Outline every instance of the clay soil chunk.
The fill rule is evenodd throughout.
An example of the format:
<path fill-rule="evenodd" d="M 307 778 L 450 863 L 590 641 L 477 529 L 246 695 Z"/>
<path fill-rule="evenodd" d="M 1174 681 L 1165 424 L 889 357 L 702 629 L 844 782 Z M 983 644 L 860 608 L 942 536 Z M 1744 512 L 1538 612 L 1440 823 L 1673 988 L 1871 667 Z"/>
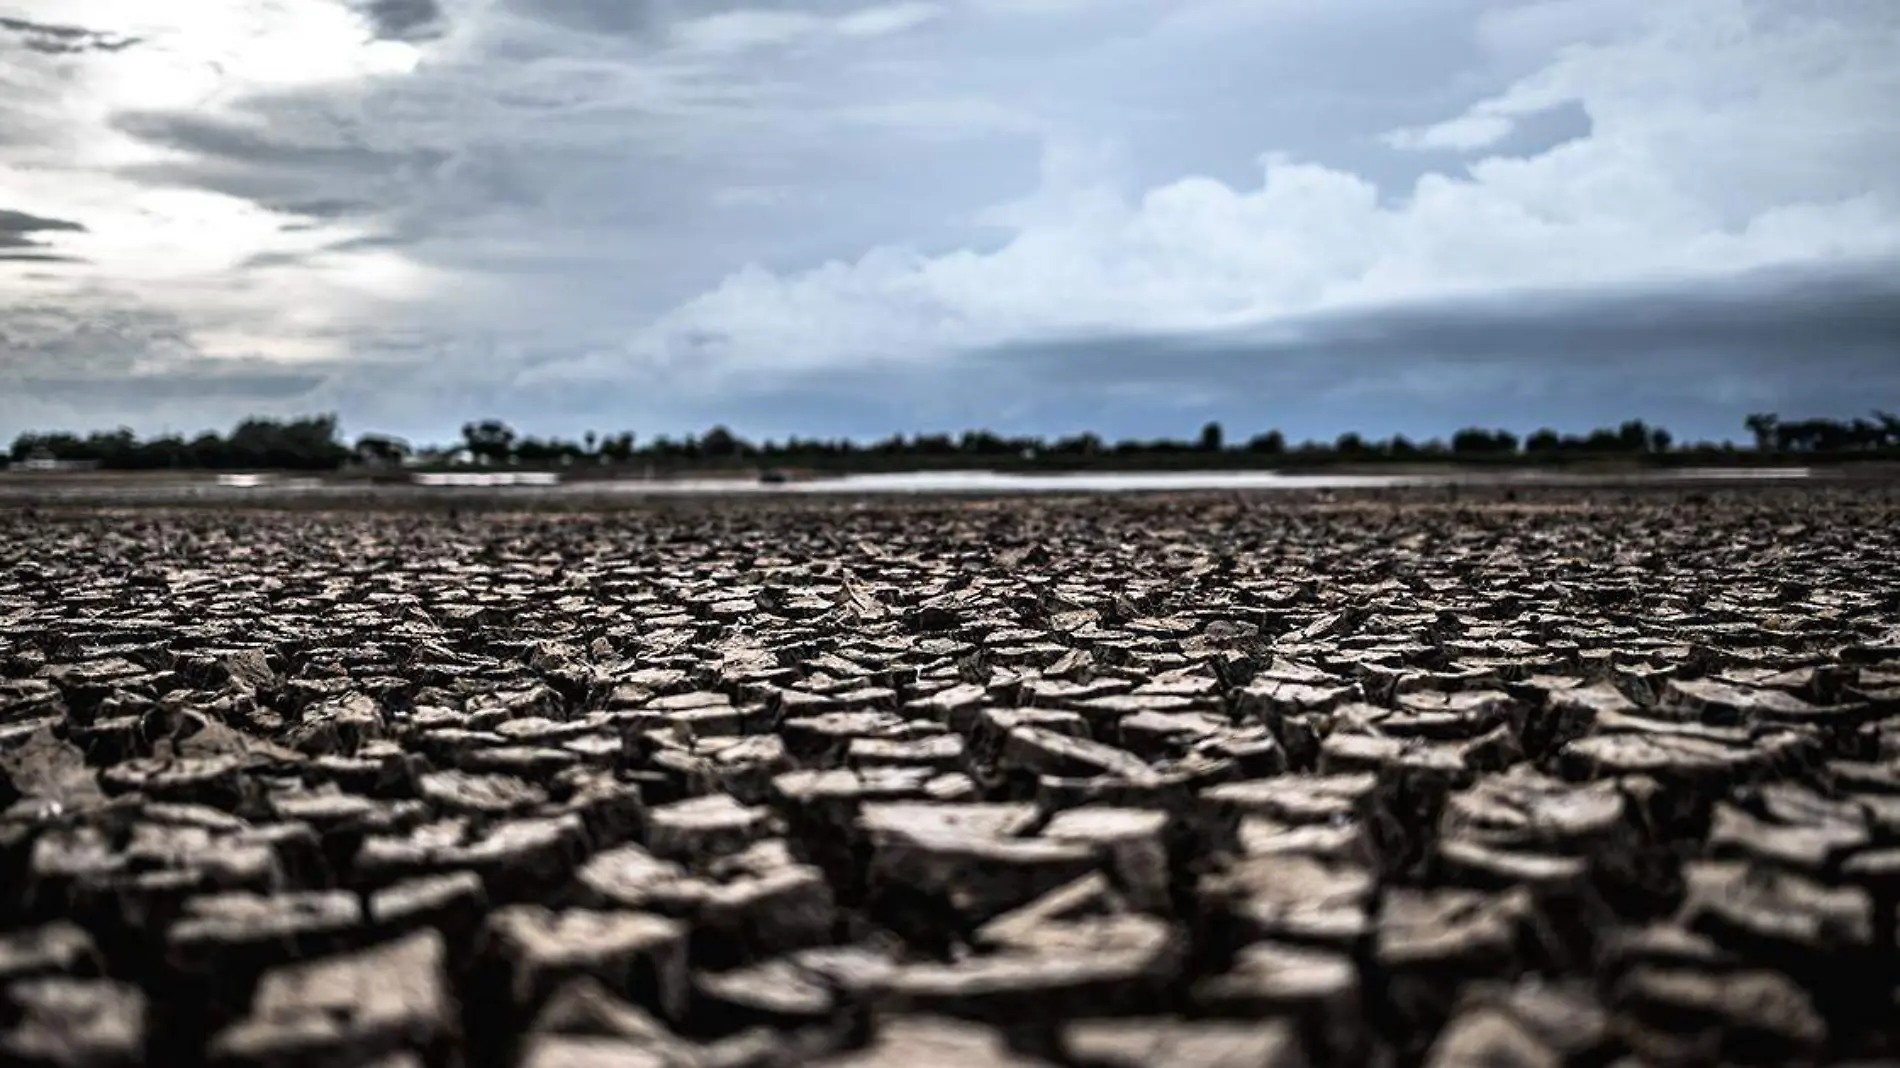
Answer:
<path fill-rule="evenodd" d="M 1054 1068 L 1051 1062 L 1010 1051 L 1001 1034 L 983 1025 L 925 1017 L 894 1018 L 880 1026 L 877 1034 L 864 1049 L 814 1061 L 811 1068 Z"/>
<path fill-rule="evenodd" d="M 719 856 L 736 852 L 772 834 L 774 820 L 770 809 L 760 806 L 744 806 L 725 794 L 714 794 L 653 808 L 648 815 L 648 846 L 657 856 L 689 863 L 704 864 Z"/>
<path fill-rule="evenodd" d="M 109 980 L 58 977 L 16 981 L 0 990 L 0 1007 L 13 1022 L 0 1032 L 0 1062 L 25 1068 L 132 1068 L 145 1063 L 145 996 L 135 987 Z"/>
<path fill-rule="evenodd" d="M 1190 1000 L 1204 1015 L 1247 1020 L 1284 1018 L 1298 1023 L 1309 1050 L 1349 1062 L 1367 1048 L 1359 971 L 1352 957 L 1344 953 L 1274 942 L 1258 942 L 1241 948 L 1228 969 L 1194 983 Z"/>
<path fill-rule="evenodd" d="M 81 977 L 98 974 L 103 963 L 93 937 L 84 929 L 67 921 L 58 921 L 38 927 L 26 928 L 0 933 L 0 986 L 20 980 L 51 976 Z"/>
<path fill-rule="evenodd" d="M 1162 1064 L 1187 1068 L 1304 1068 L 1309 1062 L 1294 1031 L 1281 1022 L 1185 1021 L 1162 1020 L 1073 1023 L 1063 1030 L 1063 1045 L 1070 1058 L 1078 1062 L 1110 1068 L 1144 1068 Z"/>
<path fill-rule="evenodd" d="M 353 953 L 278 969 L 265 976 L 254 997 L 248 1017 L 215 1036 L 209 1048 L 213 1063 L 274 1068 L 323 1063 L 367 1063 L 377 1057 L 403 1051 L 418 1052 L 426 1065 L 446 1065 L 459 1031 L 458 1010 L 445 973 L 445 951 L 439 935 L 425 931 Z"/>
<path fill-rule="evenodd" d="M 596 978 L 614 993 L 674 1018 L 684 1013 L 688 991 L 686 929 L 674 920 L 639 912 L 578 909 L 555 911 L 532 905 L 512 905 L 498 910 L 489 917 L 486 942 L 493 967 L 517 1020 L 529 1020 L 564 981 L 581 976 Z"/>
<path fill-rule="evenodd" d="M 795 861 L 779 840 L 768 840 L 711 864 L 702 876 L 631 845 L 595 855 L 577 874 L 577 890 L 583 902 L 597 907 L 635 909 L 678 918 L 691 927 L 694 962 L 703 965 L 730 964 L 824 943 L 829 939 L 837 918 L 831 890 L 818 868 Z"/>
<path fill-rule="evenodd" d="M 1153 918 L 1127 913 L 1048 922 L 1037 933 L 999 952 L 972 956 L 947 964 L 923 961 L 900 965 L 877 986 L 877 1005 L 888 1012 L 928 1012 L 1014 1024 L 1109 1013 L 1125 1013 L 1159 998 L 1178 980 L 1183 948 L 1178 930 Z"/>
<path fill-rule="evenodd" d="M 1094 870 L 1101 861 L 1095 848 L 1084 843 L 1012 836 L 1029 828 L 1036 815 L 1032 806 L 999 804 L 955 805 L 884 803 L 866 807 L 859 821 L 870 841 L 868 873 L 872 909 L 900 921 L 921 909 L 938 911 L 948 933 L 960 925 L 975 926 Z"/>

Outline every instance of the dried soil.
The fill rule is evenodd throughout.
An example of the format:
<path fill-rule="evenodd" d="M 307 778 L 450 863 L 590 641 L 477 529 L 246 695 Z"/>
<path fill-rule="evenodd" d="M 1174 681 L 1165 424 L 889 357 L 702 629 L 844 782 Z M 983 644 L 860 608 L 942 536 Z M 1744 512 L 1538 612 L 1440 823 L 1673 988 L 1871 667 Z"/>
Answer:
<path fill-rule="evenodd" d="M 676 503 L 594 514 L 294 513 L 57 508 L 0 515 L 0 1063 L 72 1066 L 1101 1066 L 1873 1064 L 1900 1054 L 1900 497 L 1868 487 L 1422 494 Z"/>

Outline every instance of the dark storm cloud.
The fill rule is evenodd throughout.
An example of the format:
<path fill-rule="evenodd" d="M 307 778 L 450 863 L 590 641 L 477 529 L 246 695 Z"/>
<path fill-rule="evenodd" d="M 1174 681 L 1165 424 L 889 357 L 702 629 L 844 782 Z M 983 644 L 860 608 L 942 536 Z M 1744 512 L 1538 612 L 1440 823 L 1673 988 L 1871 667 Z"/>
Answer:
<path fill-rule="evenodd" d="M 224 160 L 250 167 L 318 168 L 370 173 L 416 162 L 440 162 L 443 154 L 422 148 L 394 150 L 343 141 L 331 130 L 331 139 L 321 143 L 312 137 L 302 140 L 268 134 L 247 124 L 180 113 L 133 112 L 116 117 L 115 124 L 121 131 L 153 144 L 171 148 L 208 160 Z M 332 206 L 348 202 L 343 197 L 329 200 L 315 199 L 311 203 Z"/>
<path fill-rule="evenodd" d="M 316 122 L 303 129 L 268 112 L 262 125 L 176 113 L 137 112 L 117 117 L 116 127 L 148 143 L 172 150 L 181 158 L 124 167 L 119 173 L 143 184 L 204 189 L 247 200 L 310 221 L 327 222 L 382 213 L 413 200 L 434 184 L 453 154 L 425 145 L 385 147 L 365 142 L 361 131 L 344 123 Z"/>
<path fill-rule="evenodd" d="M 71 54 L 91 52 L 116 52 L 140 43 L 140 39 L 95 31 L 75 26 L 34 22 L 17 18 L 0 16 L 0 32 L 18 39 L 27 49 L 48 54 Z"/>
<path fill-rule="evenodd" d="M 36 233 L 53 232 L 85 232 L 86 228 L 82 224 L 67 220 L 42 217 L 7 209 L 0 209 L 0 249 L 44 247 L 44 243 L 29 236 Z"/>
<path fill-rule="evenodd" d="M 1140 380 L 1144 375 L 1191 376 L 1229 385 L 1251 373 L 1282 374 L 1280 357 L 1322 358 L 1398 369 L 1425 358 L 1470 367 L 1515 366 L 1526 360 L 1557 369 L 1581 361 L 1627 371 L 1641 368 L 1659 353 L 1721 352 L 1736 360 L 1779 359 L 1806 350 L 1822 355 L 1900 346 L 1900 280 L 1889 263 L 1831 270 L 1765 272 L 1715 284 L 1599 292 L 1534 293 L 1302 317 L 1279 322 L 1267 331 L 1086 337 L 1006 345 L 976 354 L 987 365 L 1073 370 L 1085 360 L 1090 373 L 1118 380 Z M 1900 361 L 1895 361 L 1890 377 L 1900 381 Z"/>
<path fill-rule="evenodd" d="M 358 0 L 355 7 L 370 19 L 378 38 L 388 40 L 414 41 L 431 39 L 441 34 L 443 14 L 437 0 L 370 0 L 366 3 Z"/>
<path fill-rule="evenodd" d="M 1326 437 L 1352 426 L 1368 433 L 1442 434 L 1469 423 L 1531 429 L 1530 422 L 1582 428 L 1635 416 L 1665 421 L 1684 436 L 1723 438 L 1740 434 L 1740 418 L 1750 410 L 1836 414 L 1900 405 L 1900 273 L 1889 263 L 1820 272 L 1758 274 L 1719 284 L 1581 294 L 1535 294 L 1298 318 L 1265 331 L 1079 337 L 988 348 L 928 369 L 856 372 L 795 384 L 803 406 L 846 411 L 852 398 L 904 398 L 891 411 L 934 417 L 933 425 L 1076 426 L 1134 435 L 1187 433 L 1182 427 L 1204 415 Z M 883 432 L 859 419 L 856 432 Z"/>

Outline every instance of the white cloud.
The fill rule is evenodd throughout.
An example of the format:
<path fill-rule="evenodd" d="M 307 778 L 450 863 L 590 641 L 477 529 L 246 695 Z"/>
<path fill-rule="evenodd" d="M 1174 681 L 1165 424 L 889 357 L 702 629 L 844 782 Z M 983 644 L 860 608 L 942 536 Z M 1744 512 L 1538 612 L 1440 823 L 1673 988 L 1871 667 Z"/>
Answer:
<path fill-rule="evenodd" d="M 899 0 L 899 2 L 878 5 L 854 12 L 838 21 L 837 28 L 840 33 L 855 37 L 880 37 L 913 29 L 942 17 L 945 13 L 944 5 L 918 0 Z"/>
<path fill-rule="evenodd" d="M 1409 150 L 1440 150 L 1469 151 L 1493 146 L 1508 136 L 1516 126 L 1514 120 L 1508 115 L 1475 111 L 1425 128 L 1396 130 L 1382 136 L 1382 140 L 1391 147 Z"/>
<path fill-rule="evenodd" d="M 348 352 L 339 329 L 385 308 L 429 295 L 436 273 L 387 249 L 323 253 L 372 234 L 358 224 L 326 223 L 286 229 L 291 217 L 240 197 L 183 185 L 146 183 L 125 175 L 124 168 L 174 163 L 188 154 L 139 138 L 116 121 L 126 113 L 172 111 L 237 122 L 244 118 L 236 106 L 251 96 L 402 77 L 414 72 L 421 53 L 412 44 L 374 39 L 366 19 L 335 0 L 194 0 L 184 19 L 133 0 L 61 0 L 15 7 L 28 20 L 109 27 L 137 43 L 94 62 L 14 50 L 5 59 L 19 91 L 0 108 L 9 125 L 28 133 L 0 147 L 0 201 L 11 207 L 85 222 L 86 232 L 61 236 L 57 250 L 84 260 L 46 279 L 0 278 L 0 294 L 39 295 L 136 290 L 142 305 L 173 308 L 204 325 L 197 347 L 206 356 L 259 356 L 293 361 Z M 298 262 L 297 270 L 241 267 L 263 261 Z M 230 328 L 235 320 L 249 320 L 246 331 Z"/>
<path fill-rule="evenodd" d="M 1477 19 L 1477 36 L 1483 47 L 1497 55 L 1548 55 L 1566 47 L 1603 41 L 1625 35 L 1631 27 L 1640 23 L 1644 9 L 1653 5 L 1650 0 L 1535 0 L 1527 3 L 1504 5 L 1485 10 Z"/>
<path fill-rule="evenodd" d="M 732 54 L 752 49 L 789 43 L 816 31 L 824 25 L 823 20 L 803 13 L 745 9 L 708 15 L 680 23 L 673 28 L 672 37 L 675 44 L 688 50 L 712 54 Z"/>
<path fill-rule="evenodd" d="M 1182 178 L 1131 200 L 1062 156 L 1045 169 L 1043 192 L 985 218 L 1013 226 L 1013 237 L 996 250 L 925 255 L 895 247 L 807 271 L 777 274 L 751 267 L 671 312 L 634 340 L 619 359 L 654 365 L 692 363 L 706 378 L 922 358 L 1023 338 L 1091 331 L 1191 331 L 1312 313 L 1536 287 L 1563 289 L 1714 278 L 1761 268 L 1900 256 L 1900 116 L 1876 103 L 1900 97 L 1900 8 L 1861 6 L 1854 21 L 1832 18 L 1836 5 L 1806 5 L 1798 11 L 1742 0 L 1687 0 L 1654 10 L 1634 32 L 1563 50 L 1547 67 L 1459 116 L 1412 136 L 1412 144 L 1472 148 L 1497 140 L 1516 116 L 1574 99 L 1592 118 L 1592 133 L 1530 157 L 1480 159 L 1463 174 L 1429 173 L 1396 202 L 1350 171 L 1269 156 L 1259 185 L 1240 189 L 1210 178 Z M 612 375 L 614 359 L 598 355 L 543 374 Z"/>

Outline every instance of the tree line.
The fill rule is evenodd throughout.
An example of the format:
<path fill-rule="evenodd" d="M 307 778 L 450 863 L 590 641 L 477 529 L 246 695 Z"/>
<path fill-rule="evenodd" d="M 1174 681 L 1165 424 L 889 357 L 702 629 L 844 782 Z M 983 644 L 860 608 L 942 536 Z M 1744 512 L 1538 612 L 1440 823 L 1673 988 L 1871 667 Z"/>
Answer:
<path fill-rule="evenodd" d="M 142 440 L 128 428 L 95 432 L 82 436 L 70 432 L 25 433 L 14 439 L 9 458 L 16 463 L 39 459 L 91 464 L 110 470 L 161 470 L 170 469 L 326 471 L 339 469 L 353 460 L 353 450 L 339 438 L 339 421 L 335 415 L 317 415 L 283 421 L 261 418 L 244 419 L 228 434 L 206 432 L 190 437 L 168 434 Z"/>
<path fill-rule="evenodd" d="M 250 417 L 225 434 L 165 435 L 142 440 L 127 428 L 88 434 L 28 432 L 12 442 L 11 461 L 51 460 L 92 464 L 108 470 L 279 470 L 310 471 L 407 466 L 648 467 L 664 470 L 753 467 L 847 471 L 966 467 L 1050 469 L 1237 466 L 1290 467 L 1373 462 L 1391 463 L 1746 462 L 1900 457 L 1900 417 L 1877 410 L 1870 418 L 1785 420 L 1773 413 L 1750 414 L 1742 423 L 1753 438 L 1753 449 L 1726 443 L 1678 443 L 1666 429 L 1635 420 L 1577 435 L 1543 428 L 1523 437 L 1504 429 L 1464 428 L 1445 438 L 1414 442 L 1401 435 L 1374 440 L 1349 432 L 1329 442 L 1291 443 L 1276 429 L 1230 443 L 1219 423 L 1207 423 L 1195 438 L 1107 441 L 1090 432 L 1055 438 L 1001 435 L 982 429 L 949 434 L 895 435 L 875 442 L 798 437 L 752 442 L 722 426 L 680 437 L 588 432 L 577 440 L 524 436 L 498 418 L 469 422 L 453 444 L 419 448 L 391 435 L 370 433 L 345 444 L 335 414 L 279 420 Z"/>

